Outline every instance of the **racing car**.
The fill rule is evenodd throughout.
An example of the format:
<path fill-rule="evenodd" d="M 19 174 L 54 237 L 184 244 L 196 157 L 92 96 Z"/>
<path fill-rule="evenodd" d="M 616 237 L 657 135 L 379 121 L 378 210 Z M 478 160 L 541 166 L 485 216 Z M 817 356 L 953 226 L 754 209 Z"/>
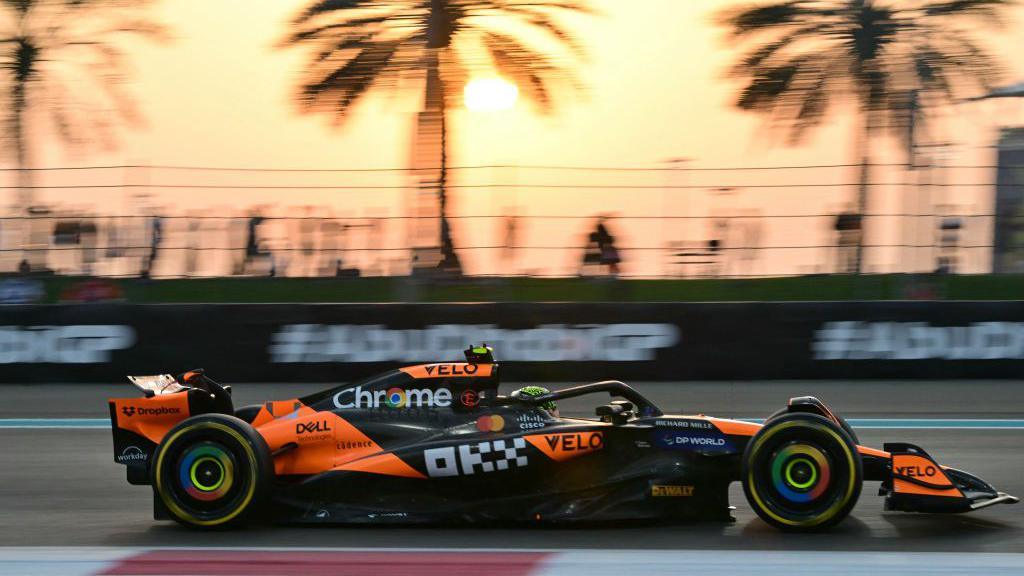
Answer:
<path fill-rule="evenodd" d="M 152 486 L 155 519 L 172 519 L 190 527 L 213 528 L 258 521 L 305 523 L 595 522 L 634 519 L 690 519 L 731 520 L 728 487 L 740 481 L 750 506 L 767 523 L 786 531 L 820 531 L 843 521 L 858 500 L 864 481 L 878 481 L 888 511 L 959 513 L 1017 501 L 970 473 L 938 464 L 924 449 L 907 443 L 889 443 L 881 450 L 859 445 L 855 431 L 835 412 L 814 397 L 794 398 L 762 424 L 700 415 L 667 415 L 636 390 L 619 381 L 606 381 L 555 390 L 530 386 L 506 396 L 499 394 L 499 367 L 490 348 L 478 345 L 465 351 L 465 361 L 424 364 L 402 368 L 302 397 L 234 408 L 230 389 L 197 370 L 178 375 L 128 377 L 144 393 L 141 397 L 109 399 L 115 461 L 126 466 L 128 483 Z M 600 397 L 593 419 L 560 416 L 557 401 L 587 395 Z"/>

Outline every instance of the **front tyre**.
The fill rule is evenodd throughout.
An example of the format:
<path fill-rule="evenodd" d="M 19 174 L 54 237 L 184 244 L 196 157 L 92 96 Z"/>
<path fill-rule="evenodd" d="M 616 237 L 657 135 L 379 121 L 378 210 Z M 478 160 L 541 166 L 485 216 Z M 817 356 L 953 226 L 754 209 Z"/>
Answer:
<path fill-rule="evenodd" d="M 856 504 L 863 482 L 862 463 L 854 442 L 844 430 L 826 418 L 810 413 L 790 413 L 771 420 L 748 443 L 743 459 L 742 480 L 746 498 L 757 514 L 769 524 L 786 531 L 818 531 L 833 526 L 845 518 Z"/>
<path fill-rule="evenodd" d="M 265 441 L 249 424 L 235 417 L 218 414 L 203 414 L 183 421 L 169 431 L 153 456 L 153 485 L 155 494 L 176 521 L 187 526 L 209 528 L 238 524 L 253 518 L 259 513 L 267 498 L 273 475 L 272 458 Z"/>

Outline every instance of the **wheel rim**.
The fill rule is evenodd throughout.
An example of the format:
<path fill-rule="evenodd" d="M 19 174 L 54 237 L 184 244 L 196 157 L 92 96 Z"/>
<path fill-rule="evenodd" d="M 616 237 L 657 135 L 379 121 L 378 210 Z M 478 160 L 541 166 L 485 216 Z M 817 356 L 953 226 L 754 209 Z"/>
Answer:
<path fill-rule="evenodd" d="M 832 476 L 832 469 L 830 459 L 821 449 L 814 445 L 802 443 L 792 443 L 775 452 L 771 461 L 771 469 L 772 489 L 785 499 L 798 504 L 806 504 L 816 500 L 826 493 Z"/>
<path fill-rule="evenodd" d="M 837 432 L 823 425 L 795 420 L 772 425 L 772 429 L 755 440 L 750 449 L 750 459 L 746 465 L 748 473 L 744 486 L 749 499 L 759 514 L 766 519 L 788 527 L 811 528 L 841 517 L 860 492 L 859 475 L 854 454 Z"/>
<path fill-rule="evenodd" d="M 199 501 L 210 502 L 223 498 L 230 492 L 235 482 L 234 474 L 235 466 L 233 456 L 221 445 L 209 441 L 193 446 L 184 451 L 178 462 L 178 482 L 187 495 Z"/>

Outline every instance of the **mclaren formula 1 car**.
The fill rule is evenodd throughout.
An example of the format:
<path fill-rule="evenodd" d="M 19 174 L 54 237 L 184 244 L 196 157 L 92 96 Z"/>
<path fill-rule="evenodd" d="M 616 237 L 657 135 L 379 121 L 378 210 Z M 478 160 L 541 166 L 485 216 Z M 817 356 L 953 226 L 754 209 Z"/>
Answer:
<path fill-rule="evenodd" d="M 821 530 L 842 521 L 856 504 L 864 481 L 878 481 L 888 510 L 949 513 L 966 512 L 1017 500 L 964 471 L 942 466 L 920 447 L 904 443 L 885 444 L 883 451 L 859 445 L 855 432 L 834 412 L 814 397 L 794 398 L 762 424 L 698 415 L 666 415 L 636 390 L 615 380 L 550 391 L 535 389 L 499 395 L 499 368 L 489 347 L 467 349 L 465 361 L 410 366 L 303 397 L 234 408 L 230 390 L 196 370 L 177 376 L 129 377 L 145 396 L 109 400 L 116 462 L 126 465 L 128 483 L 153 486 L 155 517 L 197 527 L 220 527 L 259 519 L 306 523 L 550 522 L 638 519 L 730 519 L 728 485 L 741 481 L 749 505 L 768 523 L 784 530 Z M 594 418 L 559 417 L 555 402 L 585 395 L 601 398 Z"/>

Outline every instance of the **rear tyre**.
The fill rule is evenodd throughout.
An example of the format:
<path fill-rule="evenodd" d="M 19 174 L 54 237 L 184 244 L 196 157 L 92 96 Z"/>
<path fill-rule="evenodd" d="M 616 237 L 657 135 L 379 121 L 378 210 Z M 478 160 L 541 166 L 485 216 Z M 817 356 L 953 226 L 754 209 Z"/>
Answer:
<path fill-rule="evenodd" d="M 213 528 L 239 524 L 256 518 L 266 502 L 273 475 L 272 457 L 265 441 L 250 425 L 235 417 L 218 414 L 204 414 L 184 420 L 169 431 L 155 453 L 153 461 L 153 487 L 156 496 L 177 522 L 192 527 Z"/>
<path fill-rule="evenodd" d="M 848 515 L 856 503 L 861 491 L 863 479 L 861 459 L 853 441 L 845 431 L 830 420 L 815 414 L 791 413 L 772 418 L 749 442 L 743 457 L 742 480 L 746 498 L 757 514 L 769 524 L 786 531 L 820 531 L 835 525 Z"/>

